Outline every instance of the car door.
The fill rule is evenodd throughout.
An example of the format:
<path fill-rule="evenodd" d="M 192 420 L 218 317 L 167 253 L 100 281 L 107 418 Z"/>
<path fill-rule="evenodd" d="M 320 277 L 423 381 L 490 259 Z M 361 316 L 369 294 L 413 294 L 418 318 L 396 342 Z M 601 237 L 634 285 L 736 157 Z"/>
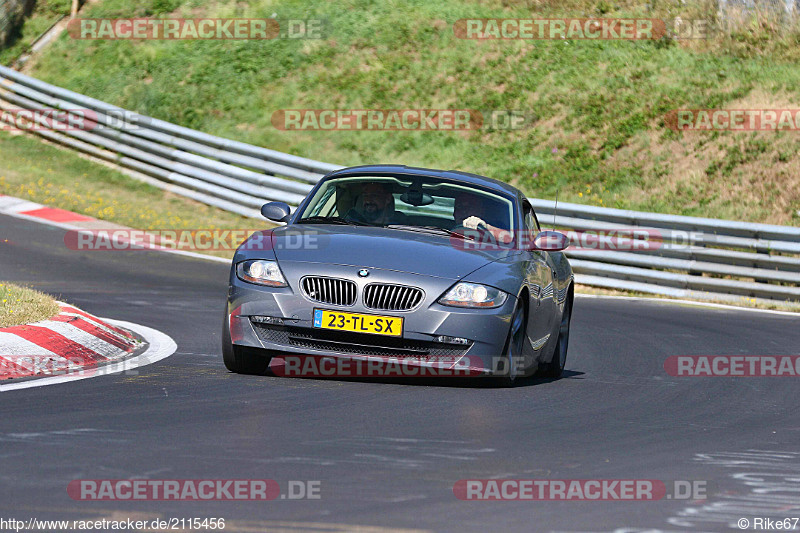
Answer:
<path fill-rule="evenodd" d="M 530 294 L 527 335 L 530 346 L 533 351 L 531 358 L 539 358 L 551 334 L 556 309 L 555 298 L 555 287 L 554 270 L 547 251 L 527 249 L 524 251 L 526 280 Z M 523 220 L 525 236 L 520 242 L 527 243 L 526 249 L 532 244 L 534 237 L 541 231 L 533 210 L 528 201 L 523 202 Z"/>

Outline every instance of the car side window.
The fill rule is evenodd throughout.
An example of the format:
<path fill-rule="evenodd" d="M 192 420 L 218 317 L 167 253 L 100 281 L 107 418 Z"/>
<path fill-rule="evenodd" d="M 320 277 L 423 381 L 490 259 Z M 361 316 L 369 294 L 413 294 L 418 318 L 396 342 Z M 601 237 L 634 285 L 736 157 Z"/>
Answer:
<path fill-rule="evenodd" d="M 524 223 L 525 229 L 529 234 L 532 239 L 535 235 L 539 233 L 540 229 L 532 208 L 528 203 L 525 203 L 523 207 Z"/>

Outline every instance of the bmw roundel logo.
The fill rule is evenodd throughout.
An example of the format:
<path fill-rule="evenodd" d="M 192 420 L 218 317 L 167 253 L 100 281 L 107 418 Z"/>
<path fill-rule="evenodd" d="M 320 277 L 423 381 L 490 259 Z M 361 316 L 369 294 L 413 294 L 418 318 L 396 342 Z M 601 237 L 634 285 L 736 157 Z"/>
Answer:
<path fill-rule="evenodd" d="M 369 275 L 369 271 L 366 269 L 360 269 L 358 272 L 359 277 L 366 277 Z"/>

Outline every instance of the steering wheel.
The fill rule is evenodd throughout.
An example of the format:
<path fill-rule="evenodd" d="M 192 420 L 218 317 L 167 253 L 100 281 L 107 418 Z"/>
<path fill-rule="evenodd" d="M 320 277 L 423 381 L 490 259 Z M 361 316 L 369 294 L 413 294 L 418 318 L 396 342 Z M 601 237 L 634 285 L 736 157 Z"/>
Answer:
<path fill-rule="evenodd" d="M 476 228 L 470 228 L 463 225 L 464 224 L 459 224 L 451 228 L 451 231 L 467 230 L 478 229 L 487 232 L 489 231 L 485 224 L 481 223 L 479 224 L 478 224 Z"/>
<path fill-rule="evenodd" d="M 451 230 L 473 240 L 480 242 L 486 241 L 491 242 L 495 241 L 495 237 L 487 227 L 483 224 L 478 224 L 476 228 L 470 228 L 461 224 L 453 227 Z M 475 233 L 477 229 L 479 233 Z"/>

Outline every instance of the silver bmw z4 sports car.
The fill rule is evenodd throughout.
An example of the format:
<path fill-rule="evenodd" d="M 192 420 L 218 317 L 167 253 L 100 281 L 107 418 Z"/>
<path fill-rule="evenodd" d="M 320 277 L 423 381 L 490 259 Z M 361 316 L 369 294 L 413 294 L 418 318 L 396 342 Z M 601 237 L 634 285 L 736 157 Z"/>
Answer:
<path fill-rule="evenodd" d="M 285 203 L 272 202 L 261 207 L 264 217 L 286 225 L 255 233 L 238 248 L 233 259 L 222 339 L 223 360 L 228 370 L 239 373 L 265 374 L 271 365 L 287 357 L 319 357 L 338 365 L 345 360 L 398 360 L 417 367 L 451 365 L 466 371 L 463 375 L 488 377 L 507 387 L 518 377 L 533 374 L 559 378 L 565 365 L 573 300 L 573 273 L 563 251 L 569 244 L 565 234 L 541 230 L 534 210 L 521 191 L 503 182 L 472 174 L 392 165 L 375 165 L 340 169 L 323 177 L 293 214 Z"/>

